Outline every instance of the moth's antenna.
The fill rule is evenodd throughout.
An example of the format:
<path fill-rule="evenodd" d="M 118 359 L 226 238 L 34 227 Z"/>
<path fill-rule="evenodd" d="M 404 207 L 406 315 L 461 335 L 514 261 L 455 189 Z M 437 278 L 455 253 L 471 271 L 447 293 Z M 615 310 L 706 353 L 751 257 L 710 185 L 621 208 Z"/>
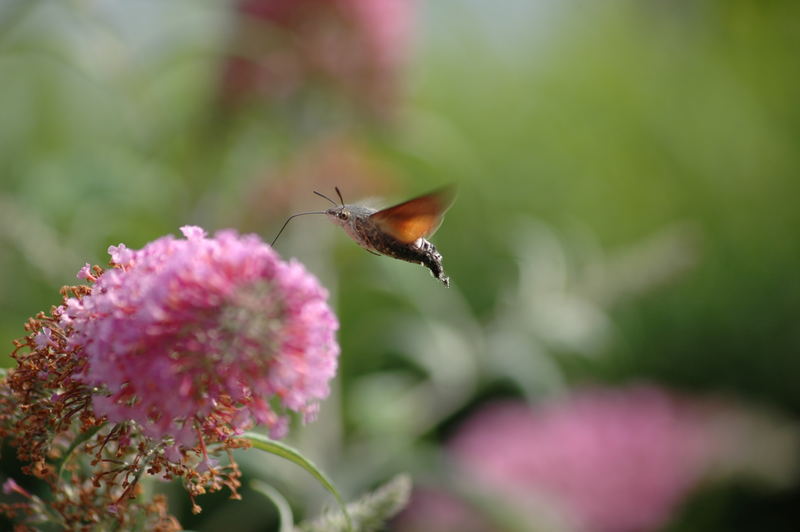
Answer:
<path fill-rule="evenodd" d="M 330 202 L 334 205 L 338 207 L 338 205 L 331 199 L 325 195 L 317 191 L 313 191 L 314 193 L 315 194 L 329 201 Z"/>
<path fill-rule="evenodd" d="M 273 241 L 272 240 L 271 246 L 273 246 L 285 228 L 292 219 L 299 216 L 314 214 L 325 214 L 325 211 L 309 211 L 311 212 L 306 212 L 295 214 L 289 217 L 283 225 Z"/>
<path fill-rule="evenodd" d="M 335 190 L 340 200 L 343 207 L 345 206 L 345 204 L 341 193 L 338 187 L 339 186 L 335 186 Z"/>

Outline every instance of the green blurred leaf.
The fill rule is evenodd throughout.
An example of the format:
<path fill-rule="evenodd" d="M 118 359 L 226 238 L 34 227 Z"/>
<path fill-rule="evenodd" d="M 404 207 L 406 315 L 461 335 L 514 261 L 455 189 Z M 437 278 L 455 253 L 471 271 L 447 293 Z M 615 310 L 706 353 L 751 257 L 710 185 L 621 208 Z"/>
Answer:
<path fill-rule="evenodd" d="M 260 480 L 255 480 L 250 483 L 252 488 L 270 499 L 276 507 L 279 513 L 280 527 L 279 532 L 292 532 L 294 519 L 291 508 L 288 502 L 280 492 L 270 485 Z"/>
<path fill-rule="evenodd" d="M 347 515 L 351 516 L 353 523 L 351 530 L 358 532 L 375 532 L 385 529 L 386 522 L 404 508 L 408 502 L 412 487 L 411 477 L 405 473 L 397 476 L 374 491 L 368 493 L 352 503 L 347 505 Z M 347 530 L 350 524 L 344 521 L 341 514 L 329 512 L 314 520 L 301 523 L 294 532 L 335 532 Z"/>

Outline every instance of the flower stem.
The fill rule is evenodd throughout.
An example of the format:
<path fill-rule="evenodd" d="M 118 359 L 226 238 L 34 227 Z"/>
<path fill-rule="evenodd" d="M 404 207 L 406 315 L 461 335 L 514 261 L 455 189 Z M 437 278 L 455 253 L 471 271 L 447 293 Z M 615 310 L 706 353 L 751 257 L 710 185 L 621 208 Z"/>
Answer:
<path fill-rule="evenodd" d="M 343 514 L 347 524 L 347 530 L 352 532 L 352 522 L 345 503 L 338 491 L 333 484 L 328 478 L 313 462 L 306 458 L 297 450 L 287 445 L 253 432 L 246 432 L 241 437 L 249 441 L 253 447 L 272 454 L 279 456 L 292 462 L 302 467 L 318 480 L 319 483 L 333 495 Z"/>

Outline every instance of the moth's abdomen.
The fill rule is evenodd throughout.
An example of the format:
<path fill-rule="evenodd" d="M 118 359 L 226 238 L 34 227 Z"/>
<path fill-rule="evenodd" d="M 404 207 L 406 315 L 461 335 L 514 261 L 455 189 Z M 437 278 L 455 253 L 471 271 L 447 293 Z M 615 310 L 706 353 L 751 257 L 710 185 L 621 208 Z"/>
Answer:
<path fill-rule="evenodd" d="M 444 285 L 449 287 L 449 277 L 445 275 L 442 263 L 443 258 L 432 243 L 426 240 L 421 238 L 415 244 L 419 243 L 419 248 L 421 252 L 420 262 L 431 270 L 433 276 L 443 282 Z"/>
<path fill-rule="evenodd" d="M 437 250 L 433 244 L 425 239 L 421 238 L 410 244 L 404 244 L 392 239 L 394 242 L 382 242 L 381 248 L 376 248 L 376 251 L 394 258 L 409 262 L 421 264 L 429 269 L 435 278 L 439 279 L 447 286 L 449 286 L 449 279 L 445 274 L 442 263 L 443 257 Z"/>
<path fill-rule="evenodd" d="M 424 238 L 420 238 L 413 242 L 408 244 L 401 242 L 382 231 L 368 219 L 355 220 L 348 233 L 358 244 L 366 249 L 394 258 L 409 262 L 420 264 L 428 268 L 432 272 L 433 276 L 449 287 L 449 278 L 445 274 L 442 263 L 442 255 L 438 252 L 433 244 Z"/>

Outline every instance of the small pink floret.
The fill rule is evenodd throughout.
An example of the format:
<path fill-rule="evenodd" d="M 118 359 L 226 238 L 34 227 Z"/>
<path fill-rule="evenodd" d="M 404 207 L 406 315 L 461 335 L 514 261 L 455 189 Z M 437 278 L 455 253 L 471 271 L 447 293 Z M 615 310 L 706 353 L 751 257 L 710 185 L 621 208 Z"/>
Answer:
<path fill-rule="evenodd" d="M 52 333 L 51 329 L 47 327 L 43 327 L 36 335 L 34 338 L 34 341 L 37 347 L 42 348 L 48 346 L 52 344 Z"/>
<path fill-rule="evenodd" d="M 109 246 L 108 252 L 111 256 L 113 262 L 118 265 L 123 266 L 127 266 L 131 261 L 133 257 L 133 252 L 129 249 L 123 244 L 121 243 L 117 246 Z"/>
<path fill-rule="evenodd" d="M 9 477 L 2 485 L 2 492 L 7 495 L 14 493 L 16 493 L 29 498 L 33 496 L 26 490 L 19 485 L 14 479 Z"/>
<path fill-rule="evenodd" d="M 186 225 L 181 227 L 180 229 L 185 238 L 189 240 L 193 240 L 202 239 L 207 236 L 207 232 L 199 226 Z"/>
<path fill-rule="evenodd" d="M 91 265 L 87 262 L 79 271 L 76 277 L 80 279 L 90 280 L 94 280 L 96 278 L 92 274 Z"/>

